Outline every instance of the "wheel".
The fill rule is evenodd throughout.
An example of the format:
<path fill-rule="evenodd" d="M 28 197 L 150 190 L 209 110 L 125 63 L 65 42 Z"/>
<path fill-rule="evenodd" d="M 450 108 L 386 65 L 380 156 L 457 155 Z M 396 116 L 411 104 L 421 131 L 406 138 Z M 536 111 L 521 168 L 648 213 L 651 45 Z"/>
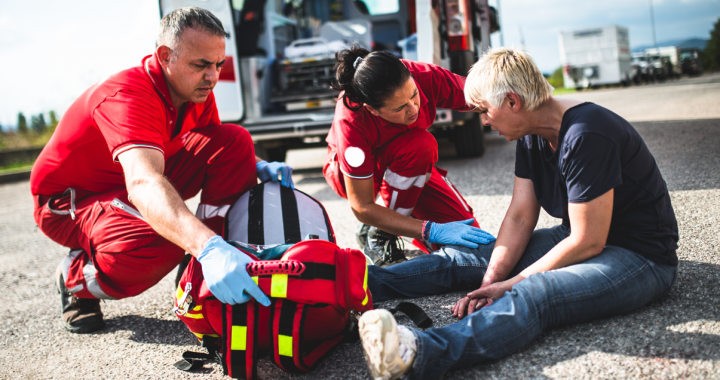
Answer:
<path fill-rule="evenodd" d="M 288 147 L 283 145 L 270 148 L 267 148 L 259 143 L 255 143 L 255 155 L 269 162 L 277 161 L 278 162 L 284 162 L 286 158 Z"/>
<path fill-rule="evenodd" d="M 465 124 L 454 128 L 454 141 L 458 157 L 464 158 L 473 157 L 479 157 L 483 155 L 485 150 L 484 141 L 484 136 L 483 127 L 480 122 L 479 115 L 475 115 L 472 119 L 468 120 Z"/>
<path fill-rule="evenodd" d="M 286 156 L 288 148 L 284 146 L 277 147 L 271 148 L 266 148 L 267 161 L 270 162 L 276 161 L 279 162 L 283 162 L 286 160 Z"/>

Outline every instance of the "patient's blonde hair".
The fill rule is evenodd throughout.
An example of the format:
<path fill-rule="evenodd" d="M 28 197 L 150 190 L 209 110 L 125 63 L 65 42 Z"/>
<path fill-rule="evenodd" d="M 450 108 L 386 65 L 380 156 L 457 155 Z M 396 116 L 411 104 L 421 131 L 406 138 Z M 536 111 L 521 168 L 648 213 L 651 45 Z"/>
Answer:
<path fill-rule="evenodd" d="M 546 80 L 529 55 L 516 50 L 505 48 L 495 48 L 487 51 L 471 69 L 467 78 L 464 89 L 466 102 L 477 106 L 482 100 L 487 101 L 493 108 L 499 108 L 508 92 L 513 92 L 518 94 L 525 110 L 531 111 L 539 107 L 542 103 L 550 98 L 554 89 Z"/>

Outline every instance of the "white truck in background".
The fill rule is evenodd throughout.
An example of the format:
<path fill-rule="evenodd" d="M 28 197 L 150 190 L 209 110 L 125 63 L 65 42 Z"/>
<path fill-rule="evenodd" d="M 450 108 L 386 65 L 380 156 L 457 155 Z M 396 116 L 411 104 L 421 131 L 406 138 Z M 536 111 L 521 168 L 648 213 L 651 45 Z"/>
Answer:
<path fill-rule="evenodd" d="M 499 29 L 495 10 L 484 0 L 159 0 L 161 17 L 175 9 L 187 6 L 197 6 L 213 12 L 222 22 L 230 36 L 226 45 L 226 61 L 215 91 L 221 121 L 241 124 L 251 133 L 259 156 L 272 161 L 283 161 L 288 149 L 326 145 L 324 141 L 332 122 L 337 92 L 328 88 L 334 75 L 334 53 L 346 46 L 358 44 L 370 50 L 386 50 L 415 57 L 419 61 L 438 64 L 460 75 L 465 75 L 481 53 L 490 46 L 490 34 Z M 435 124 L 429 129 L 438 137 L 448 137 L 454 141 L 459 157 L 475 157 L 484 154 L 483 128 L 477 114 L 438 110 Z M 417 37 L 415 53 L 400 47 L 411 35 Z"/>
<path fill-rule="evenodd" d="M 679 46 L 663 46 L 665 47 L 649 48 L 644 51 L 649 57 L 656 57 L 657 62 L 656 65 L 659 69 L 659 75 L 660 79 L 676 78 L 681 76 L 682 72 L 682 63 L 680 59 L 681 52 Z"/>
<path fill-rule="evenodd" d="M 623 27 L 613 25 L 609 26 L 570 31 L 560 32 L 559 38 L 561 62 L 563 66 L 565 88 L 582 88 L 619 83 L 629 85 L 632 77 L 631 70 L 631 59 L 628 29 Z"/>

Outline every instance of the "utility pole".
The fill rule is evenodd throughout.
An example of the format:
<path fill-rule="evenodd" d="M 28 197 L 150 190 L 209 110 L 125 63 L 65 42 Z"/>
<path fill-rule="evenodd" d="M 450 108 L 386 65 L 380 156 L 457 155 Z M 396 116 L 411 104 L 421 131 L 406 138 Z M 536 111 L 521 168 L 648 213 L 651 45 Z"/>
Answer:
<path fill-rule="evenodd" d="M 497 0 L 497 15 L 498 23 L 500 27 L 500 46 L 504 47 L 504 35 L 503 37 L 504 31 L 504 27 L 502 22 L 501 21 L 502 14 L 501 7 L 501 0 Z"/>
<path fill-rule="evenodd" d="M 656 39 L 655 24 L 654 15 L 653 4 L 653 0 L 649 0 L 650 12 L 651 25 L 653 41 L 653 45 L 657 53 L 658 52 L 659 52 L 657 43 Z"/>

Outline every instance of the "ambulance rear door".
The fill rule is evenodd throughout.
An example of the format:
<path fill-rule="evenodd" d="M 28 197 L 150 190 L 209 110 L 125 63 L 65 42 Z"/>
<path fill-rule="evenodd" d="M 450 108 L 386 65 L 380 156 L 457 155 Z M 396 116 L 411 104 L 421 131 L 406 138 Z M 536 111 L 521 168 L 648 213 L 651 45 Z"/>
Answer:
<path fill-rule="evenodd" d="M 177 9 L 190 6 L 194 6 L 208 10 L 214 14 L 222 23 L 225 30 L 230 36 L 227 40 L 225 49 L 226 61 L 221 71 L 219 80 L 214 89 L 214 93 L 220 119 L 224 122 L 239 122 L 244 115 L 241 78 L 237 56 L 237 48 L 235 31 L 230 1 L 226 0 L 159 0 L 161 17 Z"/>

